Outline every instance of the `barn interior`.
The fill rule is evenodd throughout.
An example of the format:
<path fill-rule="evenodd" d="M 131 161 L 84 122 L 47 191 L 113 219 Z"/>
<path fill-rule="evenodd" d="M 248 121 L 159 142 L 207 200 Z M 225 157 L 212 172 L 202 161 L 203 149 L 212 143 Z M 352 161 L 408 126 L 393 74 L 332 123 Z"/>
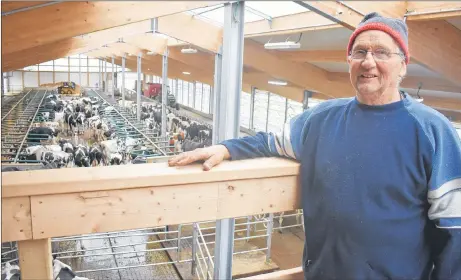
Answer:
<path fill-rule="evenodd" d="M 261 159 L 226 163 L 211 172 L 202 172 L 200 165 L 174 169 L 166 167 L 167 160 L 175 155 L 212 145 L 226 139 L 254 135 L 260 131 L 276 133 L 293 117 L 327 100 L 356 96 L 350 81 L 346 50 L 350 35 L 366 13 L 377 12 L 385 16 L 404 19 L 408 26 L 411 60 L 400 88 L 420 102 L 435 109 L 450 120 L 461 136 L 461 1 L 126 1 L 1 1 L 2 23 L 1 149 L 2 165 L 2 273 L 8 279 L 20 274 L 22 279 L 54 279 L 61 273 L 63 279 L 126 279 L 299 279 L 305 230 L 297 194 L 298 164 L 284 159 Z"/>

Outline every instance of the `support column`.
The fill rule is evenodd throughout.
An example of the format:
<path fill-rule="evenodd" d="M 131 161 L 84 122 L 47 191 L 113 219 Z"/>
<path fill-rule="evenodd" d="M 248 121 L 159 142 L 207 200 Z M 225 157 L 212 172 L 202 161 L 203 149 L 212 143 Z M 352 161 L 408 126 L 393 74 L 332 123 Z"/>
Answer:
<path fill-rule="evenodd" d="M 102 63 L 101 59 L 98 60 L 98 64 L 99 80 L 99 89 L 102 89 L 102 84 L 103 80 L 102 75 Z"/>
<path fill-rule="evenodd" d="M 254 107 L 255 99 L 256 87 L 252 86 L 251 89 L 250 106 L 250 115 L 249 128 L 250 130 L 254 130 Z"/>
<path fill-rule="evenodd" d="M 72 81 L 70 79 L 70 58 L 68 55 L 68 82 Z"/>
<path fill-rule="evenodd" d="M 107 87 L 108 89 L 107 84 L 107 60 L 108 59 L 104 58 L 104 68 L 103 73 L 104 71 L 103 79 L 104 77 L 104 83 L 103 92 L 107 92 Z"/>
<path fill-rule="evenodd" d="M 77 83 L 81 86 L 79 87 L 82 87 L 81 76 L 81 55 L 79 54 L 78 58 L 79 56 L 79 83 Z"/>
<path fill-rule="evenodd" d="M 38 87 L 40 87 L 40 75 L 39 64 L 37 64 L 37 73 L 38 83 Z"/>
<path fill-rule="evenodd" d="M 220 87 L 219 93 L 216 89 L 214 114 L 213 145 L 226 139 L 237 138 L 239 135 L 239 128 L 240 104 L 242 84 L 244 25 L 244 12 L 245 2 L 242 1 L 225 4 L 222 56 L 217 55 L 216 62 L 222 59 L 221 72 L 216 71 L 215 76 L 215 89 Z M 233 219 L 226 219 L 218 220 L 216 224 L 215 262 L 213 279 L 232 279 L 232 263 L 234 236 L 235 220 Z M 216 80 L 221 80 L 217 84 Z"/>
<path fill-rule="evenodd" d="M 91 86 L 90 85 L 90 78 L 89 63 L 89 58 L 87 55 L 87 87 Z"/>
<path fill-rule="evenodd" d="M 50 239 L 38 239 L 36 240 L 19 241 L 18 244 L 19 264 L 21 268 L 21 279 L 27 280 L 44 279 L 53 279 L 52 262 L 52 255 L 51 244 Z"/>
<path fill-rule="evenodd" d="M 166 126 L 167 126 L 166 117 L 166 110 L 168 103 L 168 58 L 169 52 L 167 47 L 162 58 L 162 108 L 161 129 L 161 136 L 164 137 L 167 135 Z"/>
<path fill-rule="evenodd" d="M 140 121 L 141 119 L 141 78 L 142 80 L 141 71 L 141 61 L 142 53 L 139 53 L 137 57 L 137 84 L 136 88 L 137 96 L 137 120 Z"/>
<path fill-rule="evenodd" d="M 175 97 L 177 101 L 179 97 L 178 93 L 179 93 L 178 89 L 179 91 L 178 86 L 178 78 L 176 78 L 175 81 Z"/>
<path fill-rule="evenodd" d="M 288 118 L 288 98 L 284 98 L 286 99 L 285 102 L 285 112 L 284 119 L 284 123 L 286 123 Z"/>
<path fill-rule="evenodd" d="M 267 111 L 266 118 L 266 122 L 265 131 L 268 132 L 269 117 L 270 109 L 269 110 L 270 106 L 270 94 L 272 93 L 268 92 L 267 91 L 268 96 Z"/>
<path fill-rule="evenodd" d="M 204 112 L 203 111 L 204 92 L 204 85 L 202 82 L 201 87 L 201 96 L 200 107 L 200 111 Z"/>
<path fill-rule="evenodd" d="M 112 72 L 111 70 L 112 74 L 112 82 L 111 80 L 112 87 L 112 91 L 111 93 L 113 98 L 115 98 L 115 84 L 114 67 L 114 56 L 112 56 L 111 59 L 112 67 L 111 65 Z"/>
<path fill-rule="evenodd" d="M 121 87 L 122 101 L 123 106 L 125 106 L 125 69 L 126 57 L 126 53 L 124 53 L 122 57 L 122 83 Z"/>
<path fill-rule="evenodd" d="M 194 81 L 193 84 L 193 91 L 192 100 L 192 104 L 191 108 L 194 108 L 195 109 L 196 93 L 197 93 L 196 90 L 196 81 Z"/>
<path fill-rule="evenodd" d="M 53 60 L 53 78 L 52 76 L 53 80 L 53 84 L 56 83 L 55 78 L 55 60 Z"/>
<path fill-rule="evenodd" d="M 304 111 L 308 109 L 308 101 L 309 97 L 312 97 L 312 92 L 308 90 L 304 90 L 303 107 L 303 111 Z"/>

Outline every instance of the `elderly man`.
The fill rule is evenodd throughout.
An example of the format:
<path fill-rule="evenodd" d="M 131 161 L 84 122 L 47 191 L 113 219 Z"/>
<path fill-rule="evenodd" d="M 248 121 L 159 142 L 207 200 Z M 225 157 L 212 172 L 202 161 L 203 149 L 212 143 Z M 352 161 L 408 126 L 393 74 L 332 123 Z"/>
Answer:
<path fill-rule="evenodd" d="M 382 17 L 375 12 L 365 16 L 351 37 L 347 49 L 351 83 L 356 91 L 356 97 L 326 101 L 293 118 L 278 135 L 259 133 L 255 136 L 225 141 L 218 145 L 180 155 L 169 160 L 170 166 L 184 165 L 199 160 L 205 160 L 204 169 L 208 170 L 225 159 L 235 160 L 259 157 L 284 156 L 301 162 L 302 202 L 306 232 L 303 260 L 305 279 L 461 279 L 461 142 L 450 122 L 438 112 L 414 100 L 406 93 L 399 91 L 399 84 L 406 74 L 409 57 L 407 25 L 401 20 Z"/>

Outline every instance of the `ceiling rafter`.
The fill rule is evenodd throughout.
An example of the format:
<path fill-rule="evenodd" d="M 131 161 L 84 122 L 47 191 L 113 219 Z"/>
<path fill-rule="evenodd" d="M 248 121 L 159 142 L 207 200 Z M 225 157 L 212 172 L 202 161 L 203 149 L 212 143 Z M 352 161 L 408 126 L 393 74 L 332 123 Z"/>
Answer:
<path fill-rule="evenodd" d="M 461 49 L 457 46 L 461 46 L 461 31 L 447 22 L 442 20 L 436 21 L 414 22 L 409 21 L 407 22 L 409 30 L 409 43 L 411 50 L 411 55 L 415 61 L 433 71 L 440 74 L 449 80 L 456 84 L 461 84 Z M 328 18 L 333 20 L 347 28 L 353 30 L 363 18 L 363 14 L 356 12 L 359 10 L 346 7 L 341 3 L 335 2 L 311 1 L 297 1 L 299 4 L 316 11 L 320 14 Z M 391 9 L 387 6 L 378 5 L 374 7 L 369 4 L 375 2 L 368 2 L 359 4 L 362 13 L 368 13 L 376 10 L 386 16 L 392 16 L 402 18 L 404 17 L 406 5 L 402 9 L 401 5 L 397 5 Z M 349 3 L 350 7 L 361 2 L 353 0 L 353 4 Z M 342 9 L 346 11 L 338 14 L 338 9 Z"/>
<path fill-rule="evenodd" d="M 2 54 L 6 54 L 48 43 L 96 31 L 124 25 L 130 23 L 173 14 L 197 8 L 215 5 L 221 3 L 210 1 L 173 1 L 168 3 L 153 1 L 140 1 L 136 2 L 124 1 L 80 1 L 74 2 L 70 1 L 18 13 L 8 16 L 2 18 Z M 104 13 L 104 17 L 100 16 Z"/>

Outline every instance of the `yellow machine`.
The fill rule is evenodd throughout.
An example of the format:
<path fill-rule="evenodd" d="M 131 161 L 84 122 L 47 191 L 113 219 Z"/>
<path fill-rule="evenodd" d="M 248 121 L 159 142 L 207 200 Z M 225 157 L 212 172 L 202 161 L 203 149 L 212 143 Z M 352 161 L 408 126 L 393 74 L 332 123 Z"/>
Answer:
<path fill-rule="evenodd" d="M 62 85 L 58 86 L 57 91 L 58 89 L 58 93 L 63 95 L 70 96 L 81 96 L 81 93 L 80 86 L 75 84 L 74 82 L 62 82 Z"/>

